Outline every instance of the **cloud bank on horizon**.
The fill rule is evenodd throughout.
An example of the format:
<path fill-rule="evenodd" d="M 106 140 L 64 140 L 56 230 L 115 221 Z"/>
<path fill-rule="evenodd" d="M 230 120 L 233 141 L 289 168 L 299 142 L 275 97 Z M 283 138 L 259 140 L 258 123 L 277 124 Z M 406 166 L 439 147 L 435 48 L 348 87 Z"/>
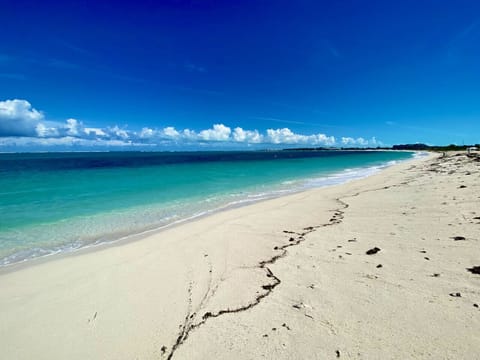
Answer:
<path fill-rule="evenodd" d="M 48 120 L 42 112 L 35 109 L 27 100 L 13 99 L 0 102 L 0 148 L 16 148 L 16 149 L 69 147 L 74 148 L 123 148 L 127 147 L 136 148 L 144 147 L 155 148 L 176 148 L 209 147 L 237 148 L 255 146 L 273 147 L 278 146 L 320 146 L 331 147 L 336 146 L 355 147 L 378 146 L 383 144 L 374 137 L 370 139 L 347 137 L 336 138 L 332 135 L 320 134 L 312 134 L 308 135 L 295 133 L 288 128 L 268 129 L 263 133 L 255 129 L 249 130 L 238 127 L 232 128 L 221 123 L 215 124 L 210 128 L 197 131 L 190 129 L 177 129 L 171 125 L 158 129 L 145 127 L 138 131 L 129 130 L 116 125 L 102 128 L 85 126 L 83 122 L 73 118 L 68 119 L 62 122 Z"/>

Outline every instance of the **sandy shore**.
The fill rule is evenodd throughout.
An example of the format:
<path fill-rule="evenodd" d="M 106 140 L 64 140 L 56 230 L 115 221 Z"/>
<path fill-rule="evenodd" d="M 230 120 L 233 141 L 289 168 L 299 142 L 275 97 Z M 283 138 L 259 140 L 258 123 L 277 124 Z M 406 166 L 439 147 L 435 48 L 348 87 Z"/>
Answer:
<path fill-rule="evenodd" d="M 480 264 L 480 162 L 462 155 L 443 158 L 435 156 L 401 164 L 368 178 L 333 187 L 308 191 L 223 212 L 169 229 L 141 240 L 78 255 L 64 257 L 0 274 L 0 359 L 310 359 L 480 359 L 480 274 L 473 273 Z"/>

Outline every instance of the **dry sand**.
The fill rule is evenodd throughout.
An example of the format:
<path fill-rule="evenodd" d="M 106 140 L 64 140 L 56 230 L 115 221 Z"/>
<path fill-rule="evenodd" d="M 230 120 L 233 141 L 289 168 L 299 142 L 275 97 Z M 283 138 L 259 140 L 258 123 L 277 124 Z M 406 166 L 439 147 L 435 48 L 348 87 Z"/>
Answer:
<path fill-rule="evenodd" d="M 333 187 L 313 190 L 223 212 L 169 229 L 140 240 L 67 256 L 0 273 L 0 359 L 328 359 L 480 359 L 480 275 L 467 270 L 480 265 L 480 161 L 461 155 L 441 158 L 437 155 L 395 166 L 368 178 Z M 365 252 L 376 247 L 380 250 L 370 256 Z"/>

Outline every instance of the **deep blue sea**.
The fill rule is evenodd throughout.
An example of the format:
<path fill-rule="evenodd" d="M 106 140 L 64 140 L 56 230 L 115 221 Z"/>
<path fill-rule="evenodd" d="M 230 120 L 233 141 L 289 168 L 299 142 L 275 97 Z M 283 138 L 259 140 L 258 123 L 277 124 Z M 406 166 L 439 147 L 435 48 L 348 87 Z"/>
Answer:
<path fill-rule="evenodd" d="M 83 153 L 30 153 L 0 154 L 0 266 L 109 241 L 113 241 L 147 231 L 156 229 L 233 206 L 300 191 L 313 187 L 325 186 L 367 176 L 395 162 L 411 158 L 414 153 L 402 152 L 340 151 L 260 151 L 256 152 L 131 152 Z"/>

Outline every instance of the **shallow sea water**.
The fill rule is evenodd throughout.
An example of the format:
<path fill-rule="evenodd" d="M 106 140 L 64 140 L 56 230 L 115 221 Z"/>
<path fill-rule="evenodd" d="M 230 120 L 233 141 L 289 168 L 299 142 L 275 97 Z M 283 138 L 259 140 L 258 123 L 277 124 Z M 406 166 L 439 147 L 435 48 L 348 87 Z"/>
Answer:
<path fill-rule="evenodd" d="M 162 227 L 233 206 L 300 191 L 313 187 L 332 185 L 367 176 L 393 163 L 411 158 L 414 154 L 409 152 L 349 151 L 256 151 L 249 152 L 137 152 L 0 154 L 0 266 L 104 242 L 111 241 Z"/>

